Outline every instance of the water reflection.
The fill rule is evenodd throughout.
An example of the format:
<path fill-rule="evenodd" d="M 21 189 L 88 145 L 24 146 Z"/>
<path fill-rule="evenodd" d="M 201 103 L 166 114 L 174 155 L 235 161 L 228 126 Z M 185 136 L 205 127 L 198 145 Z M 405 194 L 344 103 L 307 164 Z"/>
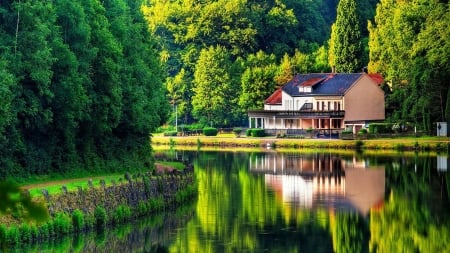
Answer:
<path fill-rule="evenodd" d="M 307 208 L 344 209 L 348 211 L 357 211 L 366 217 L 371 208 L 382 206 L 384 200 L 385 188 L 385 173 L 384 166 L 370 166 L 367 160 L 362 159 L 360 160 L 355 157 L 351 159 L 343 159 L 337 155 L 329 154 L 316 154 L 310 155 L 278 153 L 265 153 L 254 155 L 249 161 L 249 168 L 251 172 L 264 174 L 266 185 L 276 192 L 276 196 L 284 202 L 289 204 Z"/>
<path fill-rule="evenodd" d="M 81 238 L 82 242 L 65 249 L 78 252 L 118 252 L 197 252 L 450 252 L 448 242 L 450 238 L 450 174 L 447 169 L 449 158 L 445 155 L 437 155 L 406 153 L 389 155 L 352 153 L 302 153 L 298 152 L 280 153 L 271 151 L 257 152 L 172 151 L 163 154 L 191 160 L 194 164 L 199 193 L 198 198 L 188 215 L 175 216 L 172 222 L 153 222 L 146 224 L 141 222 L 125 227 L 133 232 L 109 232 L 105 235 L 85 236 Z"/>

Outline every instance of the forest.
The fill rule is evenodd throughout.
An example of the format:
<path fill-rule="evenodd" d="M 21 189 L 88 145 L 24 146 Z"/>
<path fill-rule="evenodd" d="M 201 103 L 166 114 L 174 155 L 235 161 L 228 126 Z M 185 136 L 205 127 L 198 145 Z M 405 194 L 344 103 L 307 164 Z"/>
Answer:
<path fill-rule="evenodd" d="M 149 168 L 153 163 L 150 155 L 149 134 L 164 121 L 170 107 L 166 101 L 163 83 L 164 79 L 155 41 L 148 31 L 139 1 L 131 0 L 57 0 L 51 1 L 7 0 L 1 2 L 0 9 L 0 155 L 0 179 L 36 177 L 54 173 L 78 174 L 99 171 L 124 171 L 140 168 Z"/>
<path fill-rule="evenodd" d="M 412 124 L 425 133 L 432 133 L 436 121 L 450 121 L 450 27 L 449 1 L 427 0 L 408 1 L 394 0 L 270 0 L 266 1 L 244 0 L 58 0 L 49 1 L 7 0 L 0 3 L 0 157 L 0 178 L 16 175 L 28 176 L 46 174 L 53 170 L 64 172 L 84 170 L 123 170 L 149 167 L 152 163 L 149 135 L 163 124 L 173 126 L 177 124 L 220 127 L 246 126 L 246 110 L 262 108 L 264 99 L 298 73 L 325 72 L 359 72 L 366 68 L 368 72 L 382 74 L 385 81 L 382 87 L 385 92 L 387 121 Z"/>
<path fill-rule="evenodd" d="M 168 76 L 165 83 L 172 109 L 169 125 L 198 123 L 214 127 L 247 126 L 246 112 L 250 109 L 261 109 L 264 101 L 277 87 L 283 85 L 297 73 L 330 72 L 360 72 L 364 69 L 371 73 L 381 73 L 385 81 L 382 88 L 385 92 L 387 121 L 395 123 L 407 123 L 428 134 L 432 133 L 437 121 L 446 121 L 450 119 L 449 81 L 450 37 L 448 1 L 426 0 L 411 1 L 389 0 L 340 0 L 288 0 L 258 1 L 246 0 L 182 1 L 148 0 L 143 10 L 151 31 L 160 46 L 160 56 Z"/>

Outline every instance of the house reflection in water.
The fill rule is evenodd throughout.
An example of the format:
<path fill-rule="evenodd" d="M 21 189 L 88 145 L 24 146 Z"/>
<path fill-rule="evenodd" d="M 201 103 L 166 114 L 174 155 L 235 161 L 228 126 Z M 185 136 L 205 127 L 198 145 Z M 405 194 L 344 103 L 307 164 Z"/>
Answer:
<path fill-rule="evenodd" d="M 251 172 L 264 174 L 266 184 L 275 191 L 277 196 L 281 198 L 283 202 L 287 204 L 304 208 L 325 208 L 349 210 L 355 210 L 366 216 L 372 207 L 378 207 L 383 204 L 385 191 L 385 172 L 384 167 L 377 167 L 371 166 L 364 160 L 358 160 L 355 156 L 344 159 L 338 155 L 330 154 L 306 154 L 274 153 L 264 153 L 255 155 L 250 161 L 249 167 Z"/>

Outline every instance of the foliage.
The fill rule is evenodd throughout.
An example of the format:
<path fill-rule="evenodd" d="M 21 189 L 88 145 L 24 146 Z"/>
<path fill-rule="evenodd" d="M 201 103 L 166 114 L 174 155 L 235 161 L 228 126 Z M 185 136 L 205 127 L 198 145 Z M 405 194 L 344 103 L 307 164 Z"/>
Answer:
<path fill-rule="evenodd" d="M 265 131 L 264 129 L 256 128 L 255 129 L 251 129 L 251 136 L 254 137 L 264 137 L 265 135 Z"/>
<path fill-rule="evenodd" d="M 390 123 L 373 123 L 369 124 L 369 132 L 375 134 L 392 133 L 393 127 L 394 124 Z"/>
<path fill-rule="evenodd" d="M 177 131 L 166 131 L 165 133 L 164 131 L 164 136 L 177 136 Z"/>
<path fill-rule="evenodd" d="M 348 73 L 359 72 L 363 66 L 361 62 L 362 53 L 361 36 L 361 30 L 357 8 L 357 0 L 341 0 L 338 5 L 336 21 L 333 25 L 330 41 L 330 52 L 333 54 L 330 56 L 331 60 L 332 66 L 336 68 L 336 72 L 341 72 Z"/>
<path fill-rule="evenodd" d="M 85 167 L 94 170 L 106 171 L 150 167 L 152 160 L 149 154 L 148 135 L 165 120 L 169 108 L 164 96 L 162 69 L 155 48 L 155 42 L 148 32 L 146 23 L 138 5 L 131 1 L 119 0 L 115 1 L 60 0 L 56 1 L 8 1 L 2 4 L 0 20 L 0 40 L 3 46 L 0 55 L 0 104 L 0 157 L 0 178 L 46 174 L 52 171 L 65 172 Z"/>
<path fill-rule="evenodd" d="M 72 225 L 74 230 L 76 231 L 80 231 L 84 229 L 85 222 L 84 218 L 84 214 L 81 210 L 77 209 L 72 212 Z"/>
<path fill-rule="evenodd" d="M 262 108 L 264 100 L 279 86 L 285 84 L 295 73 L 312 72 L 326 72 L 330 70 L 328 63 L 328 47 L 326 43 L 330 35 L 330 26 L 335 20 L 338 1 L 330 0 L 311 0 L 256 1 L 238 0 L 198 1 L 182 0 L 178 1 L 148 0 L 142 8 L 153 36 L 158 40 L 162 59 L 165 63 L 168 76 L 165 83 L 168 91 L 168 99 L 178 105 L 178 114 L 183 124 L 189 124 L 195 121 L 219 127 L 226 126 L 241 125 L 245 123 L 247 110 Z M 361 29 L 366 37 L 367 33 L 365 22 L 374 17 L 375 0 L 363 0 L 360 4 Z M 205 50 L 212 58 L 212 48 L 223 51 L 226 56 L 226 61 L 217 59 L 216 63 L 205 60 Z M 223 101 L 221 90 L 227 90 L 226 97 L 227 104 L 221 109 L 225 112 L 221 115 L 213 108 Z M 171 123 L 175 117 L 175 108 L 171 117 Z M 217 63 L 221 69 L 217 70 Z M 217 76 L 212 78 L 214 72 Z"/>
<path fill-rule="evenodd" d="M 203 135 L 208 136 L 216 136 L 218 132 L 217 128 L 208 127 L 204 127 L 206 128 L 203 128 Z"/>
<path fill-rule="evenodd" d="M 369 71 L 383 74 L 388 84 L 386 88 L 388 96 L 386 100 L 387 114 L 391 121 L 401 121 L 412 122 L 419 130 L 431 133 L 433 129 L 433 122 L 445 121 L 449 89 L 448 83 L 449 77 L 450 41 L 448 4 L 435 0 L 426 2 L 420 1 L 390 1 L 384 0 L 378 5 L 374 22 L 369 23 L 370 37 L 369 41 L 370 57 Z"/>
<path fill-rule="evenodd" d="M 129 220 L 132 214 L 130 207 L 126 205 L 120 205 L 113 211 L 112 218 L 112 222 L 115 224 L 117 224 L 125 222 L 127 220 Z"/>
<path fill-rule="evenodd" d="M 106 210 L 103 206 L 97 206 L 94 211 L 95 223 L 96 227 L 100 229 L 106 226 L 106 225 L 108 221 L 108 216 Z"/>

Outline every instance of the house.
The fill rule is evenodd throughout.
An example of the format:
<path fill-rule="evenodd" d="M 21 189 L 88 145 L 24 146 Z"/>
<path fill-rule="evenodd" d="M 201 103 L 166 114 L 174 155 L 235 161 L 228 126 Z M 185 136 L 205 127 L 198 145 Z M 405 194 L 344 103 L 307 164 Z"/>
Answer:
<path fill-rule="evenodd" d="M 248 111 L 249 127 L 264 128 L 268 134 L 283 132 L 287 134 L 306 134 L 308 129 L 313 129 L 314 133 L 320 135 L 337 134 L 343 130 L 348 129 L 356 133 L 362 128 L 366 128 L 370 123 L 385 121 L 385 108 L 384 91 L 378 86 L 384 81 L 380 75 L 371 75 L 364 73 L 332 73 L 298 74 L 284 86 L 279 88 L 269 97 L 265 101 L 263 110 L 254 110 Z"/>

